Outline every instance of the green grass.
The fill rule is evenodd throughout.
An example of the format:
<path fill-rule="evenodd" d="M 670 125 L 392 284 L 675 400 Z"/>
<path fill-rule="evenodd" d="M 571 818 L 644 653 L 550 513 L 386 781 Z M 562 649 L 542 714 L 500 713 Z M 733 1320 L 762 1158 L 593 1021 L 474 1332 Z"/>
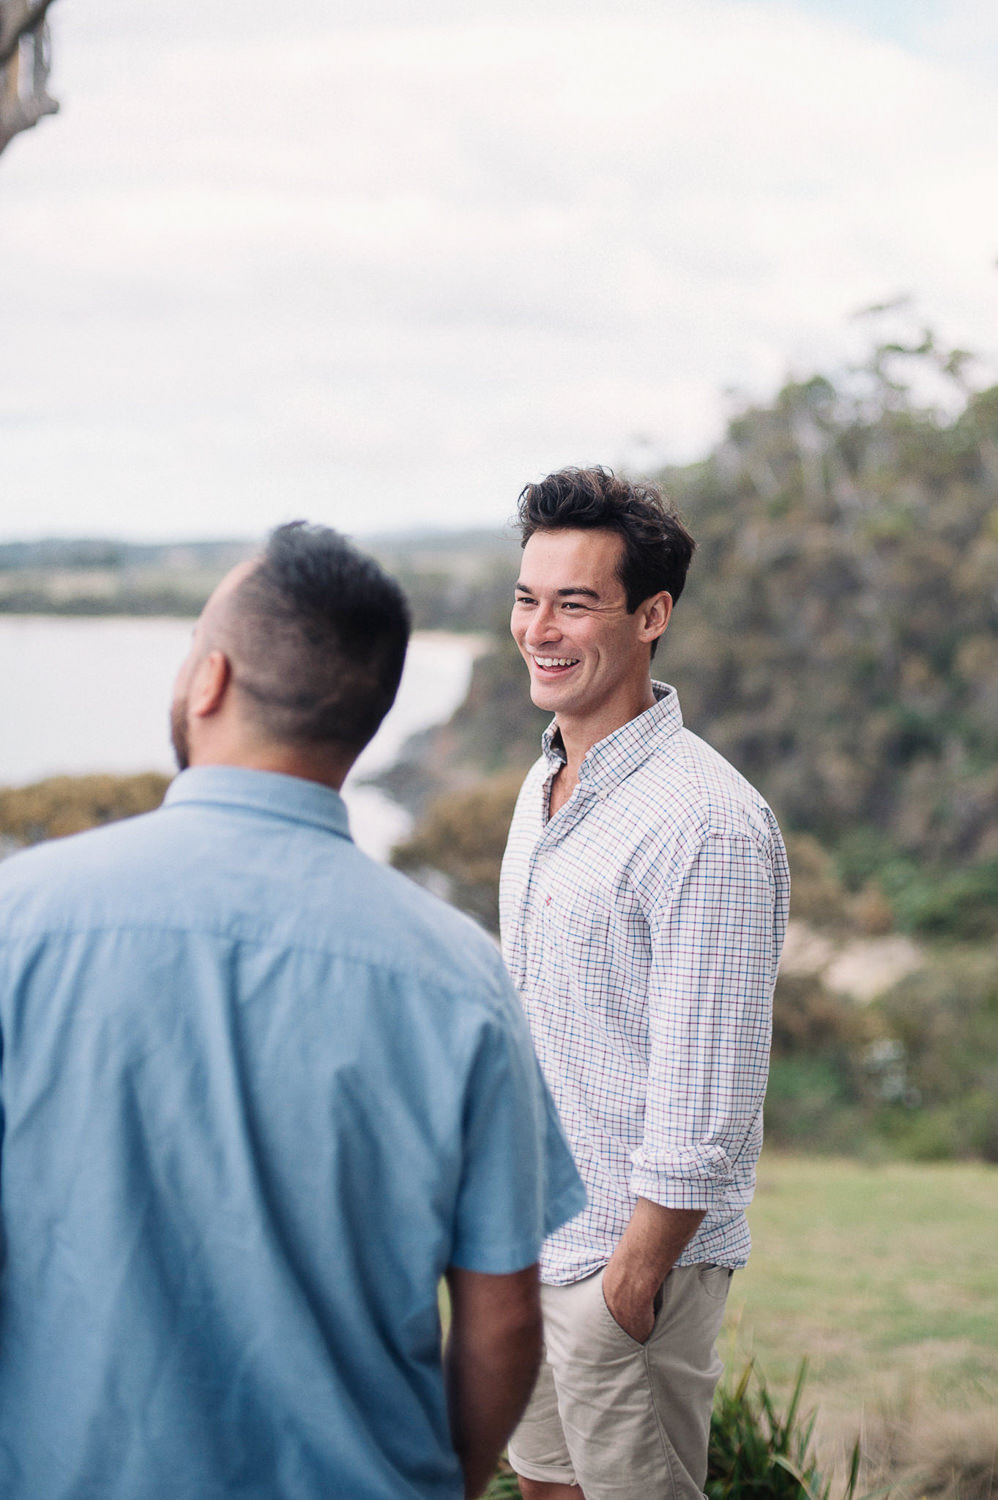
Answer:
<path fill-rule="evenodd" d="M 857 1494 L 891 1492 L 895 1500 L 928 1495 L 944 1500 L 986 1500 L 994 1494 L 998 1378 L 998 1167 L 964 1163 L 867 1165 L 853 1161 L 764 1152 L 755 1200 L 749 1212 L 754 1244 L 750 1266 L 734 1277 L 720 1350 L 727 1368 L 715 1407 L 715 1420 L 727 1401 L 725 1429 L 734 1435 L 727 1487 L 715 1485 L 715 1500 L 752 1500 L 771 1492 L 771 1474 L 755 1488 L 742 1471 L 751 1444 L 790 1461 L 819 1499 L 844 1500 L 857 1476 L 850 1464 L 858 1438 L 865 1457 Z M 518 1493 L 509 1476 L 497 1477 L 488 1500 L 507 1500 Z M 799 1442 L 810 1437 L 812 1413 L 814 1448 L 805 1461 Z M 747 1470 L 750 1479 L 765 1469 L 761 1460 Z M 808 1374 L 802 1390 L 797 1386 L 805 1359 Z M 740 1387 L 749 1401 L 732 1401 Z"/>
<path fill-rule="evenodd" d="M 502 1461 L 499 1470 L 493 1479 L 484 1495 L 483 1500 L 519 1500 L 521 1493 L 515 1477 L 506 1462 Z"/>
<path fill-rule="evenodd" d="M 807 1398 L 819 1410 L 819 1426 L 833 1418 L 840 1427 L 851 1418 L 857 1432 L 870 1412 L 908 1401 L 939 1412 L 995 1409 L 998 1393 L 998 1168 L 975 1164 L 890 1164 L 871 1166 L 849 1161 L 764 1154 L 750 1219 L 754 1243 L 751 1265 L 734 1278 L 721 1351 L 729 1365 L 739 1367 L 751 1356 L 774 1391 L 789 1393 L 802 1358 L 809 1360 Z"/>

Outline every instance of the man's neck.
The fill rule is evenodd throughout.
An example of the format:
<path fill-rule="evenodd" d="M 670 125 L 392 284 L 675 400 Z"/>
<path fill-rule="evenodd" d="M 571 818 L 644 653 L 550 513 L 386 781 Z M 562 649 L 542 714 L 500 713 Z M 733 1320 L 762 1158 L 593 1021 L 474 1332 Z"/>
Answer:
<path fill-rule="evenodd" d="M 650 678 L 645 685 L 648 691 L 635 696 L 631 704 L 633 712 L 618 710 L 601 715 L 587 716 L 583 719 L 556 716 L 557 729 L 567 762 L 557 774 L 552 786 L 550 811 L 552 815 L 569 799 L 577 783 L 583 761 L 592 748 L 617 730 L 654 706 L 656 699 Z"/>
<path fill-rule="evenodd" d="M 341 788 L 353 761 L 344 758 L 342 750 L 332 752 L 324 747 L 309 748 L 289 747 L 280 745 L 226 746 L 217 745 L 191 754 L 190 765 L 224 765 L 271 772 L 316 782 L 337 791 Z"/>

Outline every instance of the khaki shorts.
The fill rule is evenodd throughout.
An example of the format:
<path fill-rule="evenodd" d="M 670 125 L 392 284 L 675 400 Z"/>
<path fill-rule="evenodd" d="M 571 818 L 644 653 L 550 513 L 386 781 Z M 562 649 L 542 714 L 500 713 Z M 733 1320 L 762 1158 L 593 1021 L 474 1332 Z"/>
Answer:
<path fill-rule="evenodd" d="M 645 1344 L 636 1343 L 613 1319 L 602 1296 L 602 1271 L 569 1286 L 541 1286 L 546 1353 L 530 1403 L 509 1444 L 509 1462 L 520 1477 L 582 1487 L 586 1500 L 701 1500 L 705 1480 L 713 1392 L 723 1367 L 714 1346 L 721 1326 L 732 1272 L 724 1267 L 701 1265 L 676 1268 L 666 1278 L 653 1332 Z"/>

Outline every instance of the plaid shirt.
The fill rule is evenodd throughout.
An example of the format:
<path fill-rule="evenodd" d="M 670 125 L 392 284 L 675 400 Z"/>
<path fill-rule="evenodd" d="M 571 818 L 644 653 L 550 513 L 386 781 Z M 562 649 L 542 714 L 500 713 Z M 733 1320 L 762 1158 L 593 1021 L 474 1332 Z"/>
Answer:
<path fill-rule="evenodd" d="M 787 917 L 790 878 L 776 818 L 761 797 L 721 756 L 685 728 L 675 690 L 655 682 L 656 704 L 590 749 L 571 799 L 549 820 L 549 788 L 564 757 L 553 723 L 543 738 L 544 754 L 528 774 L 518 799 L 503 865 L 500 903 L 505 958 L 526 1010 L 536 1048 L 588 1191 L 589 1206 L 547 1240 L 541 1262 L 544 1281 L 563 1284 L 583 1278 L 608 1262 L 640 1196 L 670 1207 L 706 1210 L 706 1217 L 678 1264 L 745 1265 L 750 1243 L 744 1209 L 751 1200 L 762 1137 L 762 1107 L 768 1068 L 772 996 Z"/>

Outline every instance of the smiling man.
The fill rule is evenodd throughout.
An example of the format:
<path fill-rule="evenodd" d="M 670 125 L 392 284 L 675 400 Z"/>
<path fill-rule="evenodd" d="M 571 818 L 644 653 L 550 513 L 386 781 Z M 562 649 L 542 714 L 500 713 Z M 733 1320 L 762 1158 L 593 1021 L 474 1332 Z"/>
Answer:
<path fill-rule="evenodd" d="M 684 727 L 675 689 L 651 679 L 650 663 L 684 585 L 695 543 L 655 490 L 597 469 L 562 471 L 526 488 L 519 499 L 523 557 L 510 625 L 529 671 L 532 700 L 555 715 L 518 800 L 503 866 L 501 902 L 504 953 L 530 1022 L 534 1043 L 588 1190 L 588 1207 L 546 1240 L 541 1265 L 546 1354 L 533 1398 L 509 1446 L 527 1500 L 699 1500 L 705 1479 L 712 1394 L 721 1368 L 715 1349 L 732 1271 L 745 1264 L 750 1243 L 746 1219 L 760 1147 L 775 978 L 786 921 L 789 889 L 785 851 L 774 816 L 759 794 L 711 748 Z"/>

